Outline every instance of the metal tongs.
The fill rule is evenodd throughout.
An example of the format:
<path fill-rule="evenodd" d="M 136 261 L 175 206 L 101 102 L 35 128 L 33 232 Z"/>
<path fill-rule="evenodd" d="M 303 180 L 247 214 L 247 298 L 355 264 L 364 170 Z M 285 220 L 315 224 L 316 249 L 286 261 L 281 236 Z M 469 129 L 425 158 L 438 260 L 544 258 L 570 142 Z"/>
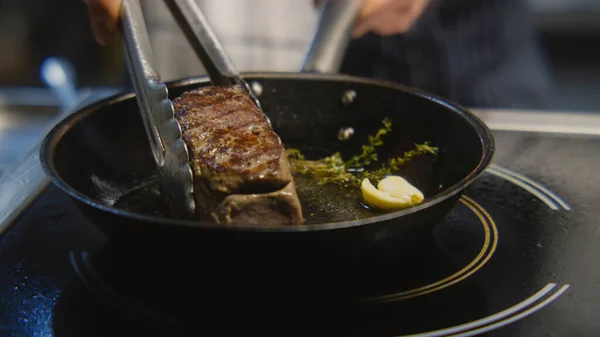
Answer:
<path fill-rule="evenodd" d="M 122 7 L 122 26 L 126 58 L 135 93 L 153 156 L 157 165 L 162 193 L 173 217 L 182 218 L 190 218 L 195 212 L 196 208 L 193 192 L 193 176 L 189 161 L 188 149 L 182 138 L 181 128 L 174 116 L 174 108 L 168 94 L 168 90 L 153 65 L 152 50 L 141 6 L 139 0 L 124 0 Z M 203 64 L 213 85 L 241 85 L 262 112 L 260 103 L 248 84 L 237 71 L 233 63 L 222 47 L 195 0 L 164 0 L 175 19 Z M 326 70 L 336 71 L 349 38 L 349 28 L 358 8 L 359 0 L 345 0 L 341 1 L 328 1 L 322 9 L 319 24 L 304 62 L 303 71 L 313 71 L 322 72 Z M 265 115 L 266 120 L 270 123 L 269 118 Z"/>

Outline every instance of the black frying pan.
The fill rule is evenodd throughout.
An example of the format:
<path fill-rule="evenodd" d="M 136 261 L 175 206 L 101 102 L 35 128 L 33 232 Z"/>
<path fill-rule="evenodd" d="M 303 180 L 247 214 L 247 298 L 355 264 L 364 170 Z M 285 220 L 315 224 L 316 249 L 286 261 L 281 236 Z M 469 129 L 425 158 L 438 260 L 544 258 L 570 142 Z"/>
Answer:
<path fill-rule="evenodd" d="M 245 251 L 244 243 L 254 244 L 254 240 L 290 247 L 295 246 L 303 255 L 324 254 L 318 248 L 343 255 L 359 252 L 371 253 L 406 236 L 406 232 L 414 227 L 428 228 L 437 222 L 453 207 L 465 188 L 479 176 L 491 161 L 494 148 L 493 138 L 487 127 L 470 112 L 456 105 L 411 88 L 367 79 L 336 75 L 284 74 L 249 74 L 244 77 L 263 86 L 261 103 L 285 145 L 315 150 L 313 158 L 339 151 L 346 157 L 358 151 L 368 136 L 381 127 L 381 122 L 386 116 L 393 121 L 393 130 L 388 136 L 380 153 L 382 160 L 389 156 L 398 156 L 418 143 L 428 141 L 440 149 L 436 158 L 413 162 L 403 174 L 407 179 L 424 192 L 426 198 L 422 204 L 405 210 L 374 215 L 356 220 L 349 218 L 342 221 L 316 223 L 293 227 L 276 227 L 220 226 L 210 223 L 172 219 L 163 216 L 120 209 L 112 204 L 124 194 L 154 179 L 156 172 L 134 96 L 130 93 L 115 96 L 82 108 L 63 120 L 51 130 L 42 144 L 41 159 L 44 169 L 54 183 L 71 197 L 87 217 L 113 238 L 134 238 L 139 242 L 157 239 L 159 243 L 188 241 L 201 246 L 217 242 L 221 249 Z M 175 97 L 192 88 L 210 84 L 205 77 L 169 83 L 170 94 Z M 340 128 L 354 127 L 354 136 L 345 142 L 337 138 Z M 342 96 L 348 89 L 357 92 L 353 103 L 347 106 L 341 103 Z"/>
<path fill-rule="evenodd" d="M 157 196 L 149 192 L 145 194 L 146 210 L 121 207 L 114 203 L 123 196 L 155 180 L 156 171 L 134 95 L 130 92 L 114 96 L 76 111 L 56 125 L 43 141 L 40 156 L 43 167 L 53 183 L 69 195 L 84 215 L 95 224 L 115 242 L 148 246 L 154 249 L 194 249 L 204 254 L 270 258 L 274 252 L 289 259 L 296 257 L 307 263 L 343 263 L 385 255 L 386 249 L 409 242 L 417 242 L 451 210 L 466 188 L 490 165 L 494 150 L 494 140 L 487 126 L 466 109 L 416 89 L 385 82 L 341 75 L 294 73 L 244 74 L 248 82 L 257 82 L 262 86 L 261 105 L 285 145 L 303 149 L 313 158 L 339 151 L 346 157 L 359 152 L 367 137 L 381 127 L 382 120 L 387 117 L 393 121 L 393 129 L 380 152 L 380 159 L 401 155 L 418 143 L 429 142 L 440 149 L 438 156 L 414 161 L 402 173 L 406 179 L 424 192 L 426 199 L 418 206 L 396 212 L 374 212 L 356 219 L 356 215 L 337 208 L 335 193 L 318 200 L 301 200 L 306 213 L 319 208 L 326 210 L 309 224 L 289 227 L 221 226 L 205 222 L 173 219 L 157 213 Z M 190 89 L 211 84 L 207 78 L 201 77 L 168 83 L 169 93 L 172 99 Z M 354 128 L 354 136 L 345 141 L 338 140 L 338 130 L 348 127 Z M 350 89 L 357 94 L 351 104 L 342 104 L 342 98 Z"/>

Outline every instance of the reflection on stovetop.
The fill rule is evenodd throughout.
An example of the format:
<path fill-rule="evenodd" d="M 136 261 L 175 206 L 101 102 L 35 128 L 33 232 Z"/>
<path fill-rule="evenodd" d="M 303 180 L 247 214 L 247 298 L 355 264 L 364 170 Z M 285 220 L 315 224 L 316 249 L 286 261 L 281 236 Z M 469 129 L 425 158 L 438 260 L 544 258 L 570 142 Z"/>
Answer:
<path fill-rule="evenodd" d="M 530 162 L 547 163 L 550 155 L 529 147 L 529 156 L 498 157 L 519 172 L 495 164 L 468 189 L 458 204 L 427 238 L 402 246 L 368 270 L 359 268 L 349 277 L 333 282 L 315 269 L 308 273 L 286 265 L 266 271 L 249 261 L 223 263 L 213 256 L 188 256 L 168 253 L 164 246 L 148 251 L 135 244 L 122 246 L 106 240 L 91 223 L 81 216 L 65 195 L 51 186 L 0 240 L 0 336 L 141 336 L 228 335 L 254 332 L 262 335 L 427 336 L 485 336 L 594 335 L 600 331 L 599 321 L 593 318 L 600 308 L 598 298 L 599 271 L 584 263 L 597 259 L 599 251 L 593 240 L 600 235 L 598 209 L 588 206 L 594 192 L 580 188 L 588 182 L 594 186 L 586 167 L 579 169 L 583 179 L 574 179 L 570 186 L 560 182 L 564 175 L 551 176 L 546 169 L 532 177 Z M 552 174 L 581 164 L 565 161 Z M 499 147 L 510 148 L 512 144 L 497 136 Z M 560 146 L 555 146 L 553 153 L 561 153 Z"/>
<path fill-rule="evenodd" d="M 308 275 L 299 275 L 293 266 L 282 266 L 276 270 L 259 269 L 249 262 L 223 265 L 210 258 L 173 256 L 108 246 L 91 255 L 86 252 L 71 252 L 70 260 L 76 279 L 63 293 L 55 307 L 54 324 L 57 336 L 96 336 L 97 323 L 132 320 L 128 331 L 140 334 L 139 326 L 148 327 L 142 335 L 155 336 L 157 331 L 167 331 L 170 336 L 208 331 L 218 328 L 223 335 L 250 331 L 265 334 L 305 335 L 317 331 L 331 335 L 395 335 L 400 331 L 417 332 L 434 327 L 446 327 L 460 321 L 470 321 L 488 314 L 485 298 L 476 285 L 469 282 L 459 282 L 483 267 L 493 254 L 497 241 L 496 229 L 493 223 L 472 200 L 465 198 L 430 239 L 408 247 L 398 247 L 395 262 L 389 262 L 353 279 L 342 280 L 332 288 L 326 285 L 318 272 Z M 114 335 L 116 326 L 101 324 L 107 336 Z M 467 310 L 456 310 L 456 303 L 462 303 Z M 438 292 L 436 296 L 428 298 L 422 296 Z M 452 285 L 452 291 L 442 291 Z M 206 323 L 200 317 L 210 317 Z M 344 288 L 344 293 L 333 293 Z"/>
<path fill-rule="evenodd" d="M 304 335 L 317 332 L 329 335 L 375 335 L 388 336 L 419 333 L 438 330 L 443 335 L 475 329 L 491 329 L 504 324 L 527 309 L 534 311 L 544 305 L 544 301 L 567 289 L 551 284 L 529 284 L 530 270 L 517 261 L 508 266 L 503 262 L 508 256 L 495 257 L 502 249 L 496 222 L 491 214 L 471 197 L 465 196 L 444 221 L 437 226 L 433 236 L 412 246 L 398 247 L 397 260 L 385 263 L 365 274 L 332 287 L 353 290 L 342 295 L 331 293 L 332 286 L 324 286 L 317 273 L 310 275 L 293 275 L 293 269 L 259 270 L 248 264 L 221 265 L 213 258 L 170 256 L 162 249 L 157 249 L 160 253 L 138 250 L 134 246 L 118 247 L 104 242 L 93 249 L 70 250 L 66 256 L 70 268 L 59 273 L 64 280 L 53 299 L 57 301 L 44 306 L 51 318 L 45 326 L 57 336 L 114 336 L 118 335 L 175 336 L 218 329 L 223 335 L 253 331 L 266 334 Z M 506 184 L 493 167 L 491 173 L 481 178 L 472 189 L 479 197 L 499 188 L 514 196 L 513 202 L 530 198 L 531 192 L 518 185 Z M 486 273 L 513 274 L 497 284 L 507 290 L 490 292 L 480 280 Z M 533 202 L 524 218 L 553 210 L 544 202 Z M 523 242 L 510 240 L 513 233 L 507 232 L 504 255 L 513 248 L 522 249 Z M 50 190 L 54 196 L 41 199 L 60 200 L 59 192 Z M 69 220 L 68 216 L 58 215 L 59 219 Z M 506 203 L 495 207 L 507 209 Z M 510 293 L 494 298 L 496 293 Z M 50 204 L 47 209 L 57 209 Z"/>

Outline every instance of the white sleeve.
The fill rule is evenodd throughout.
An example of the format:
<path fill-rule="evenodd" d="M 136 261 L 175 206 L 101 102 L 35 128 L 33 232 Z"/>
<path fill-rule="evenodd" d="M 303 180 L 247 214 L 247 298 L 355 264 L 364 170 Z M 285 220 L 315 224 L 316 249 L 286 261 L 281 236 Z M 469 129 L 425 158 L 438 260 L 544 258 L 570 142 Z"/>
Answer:
<path fill-rule="evenodd" d="M 299 68 L 316 24 L 317 12 L 313 7 L 312 0 L 197 0 L 220 41 L 240 72 L 251 71 L 289 71 L 296 72 Z M 205 74 L 204 69 L 162 1 L 145 1 L 144 12 L 153 48 L 156 66 L 164 81 Z"/>

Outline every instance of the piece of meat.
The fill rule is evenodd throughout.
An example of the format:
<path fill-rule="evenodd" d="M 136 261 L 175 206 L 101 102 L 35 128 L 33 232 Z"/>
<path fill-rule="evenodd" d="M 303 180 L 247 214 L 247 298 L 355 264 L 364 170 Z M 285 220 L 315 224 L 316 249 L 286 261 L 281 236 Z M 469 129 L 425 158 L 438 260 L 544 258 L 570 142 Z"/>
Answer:
<path fill-rule="evenodd" d="M 216 214 L 220 223 L 235 223 L 251 225 L 258 225 L 269 226 L 287 224 L 303 224 L 303 219 L 300 204 L 297 196 L 294 181 L 292 181 L 281 189 L 273 192 L 258 194 L 235 194 L 227 196 L 218 206 Z"/>
<path fill-rule="evenodd" d="M 187 145 L 194 177 L 195 198 L 199 217 L 222 224 L 232 224 L 297 225 L 303 223 L 301 207 L 285 152 L 280 139 L 258 108 L 239 85 L 204 87 L 186 92 L 173 100 L 175 115 L 181 126 L 183 139 Z"/>

